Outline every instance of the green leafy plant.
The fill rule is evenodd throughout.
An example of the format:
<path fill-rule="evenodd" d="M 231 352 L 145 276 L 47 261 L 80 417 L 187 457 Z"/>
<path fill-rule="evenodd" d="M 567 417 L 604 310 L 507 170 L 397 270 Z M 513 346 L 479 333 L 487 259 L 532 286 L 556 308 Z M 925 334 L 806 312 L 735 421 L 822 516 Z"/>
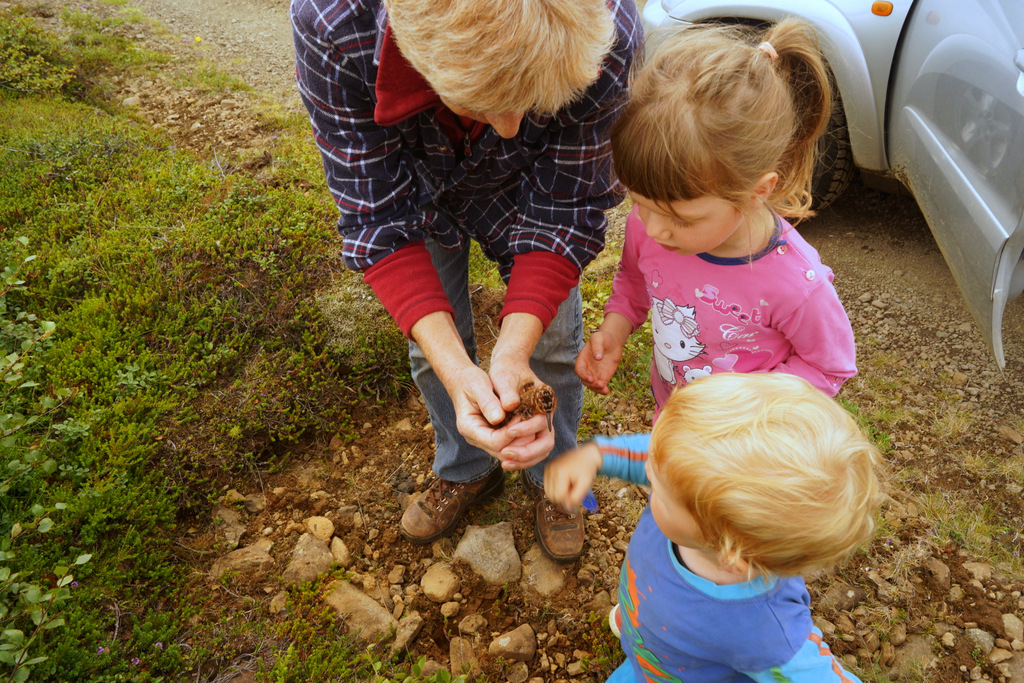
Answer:
<path fill-rule="evenodd" d="M 40 30 L 31 20 L 8 11 L 0 11 L 0 89 L 7 89 L 25 93 L 35 93 L 59 90 L 73 79 L 74 73 L 73 65 L 62 52 L 60 43 L 55 37 Z"/>
<path fill-rule="evenodd" d="M 54 334 L 56 326 L 53 322 L 41 320 L 9 301 L 9 295 L 27 290 L 22 270 L 36 258 L 30 254 L 17 262 L 4 265 L 0 283 L 0 348 L 5 354 L 0 360 L 0 377 L 4 381 L 0 393 L 0 461 L 4 462 L 6 477 L 0 481 L 0 495 L 7 495 L 20 479 L 28 479 L 36 470 L 48 476 L 57 470 L 57 461 L 44 455 L 48 440 L 45 430 L 42 436 L 31 434 L 33 426 L 42 426 L 54 411 L 70 394 L 67 390 L 36 398 L 33 392 L 40 384 L 33 379 L 32 352 L 42 346 Z M 46 661 L 49 656 L 38 654 L 44 633 L 65 624 L 60 605 L 71 598 L 71 566 L 59 564 L 52 570 L 52 578 L 41 580 L 28 571 L 17 571 L 13 565 L 16 559 L 15 542 L 35 534 L 41 535 L 50 532 L 54 525 L 51 514 L 66 507 L 65 503 L 57 503 L 47 507 L 35 502 L 30 509 L 31 520 L 12 524 L 9 535 L 0 542 L 0 665 L 9 669 L 8 680 L 17 683 L 29 680 L 33 667 Z M 82 565 L 90 560 L 91 554 L 80 554 L 72 565 Z M 22 236 L 14 241 L 24 249 L 29 240 Z"/>
<path fill-rule="evenodd" d="M 8 682 L 19 683 L 29 680 L 33 667 L 50 659 L 47 655 L 35 654 L 45 632 L 65 625 L 61 604 L 71 598 L 71 588 L 74 583 L 71 567 L 86 564 L 91 558 L 90 554 L 79 555 L 71 565 L 57 565 L 53 570 L 53 578 L 44 583 L 21 572 L 14 572 L 5 564 L 17 557 L 12 548 L 15 540 L 33 532 L 43 534 L 51 530 L 53 522 L 50 516 L 54 511 L 64 509 L 64 504 L 59 503 L 48 509 L 36 504 L 33 508 L 34 519 L 24 524 L 14 524 L 9 537 L 0 542 L 0 666 L 9 667 Z"/>

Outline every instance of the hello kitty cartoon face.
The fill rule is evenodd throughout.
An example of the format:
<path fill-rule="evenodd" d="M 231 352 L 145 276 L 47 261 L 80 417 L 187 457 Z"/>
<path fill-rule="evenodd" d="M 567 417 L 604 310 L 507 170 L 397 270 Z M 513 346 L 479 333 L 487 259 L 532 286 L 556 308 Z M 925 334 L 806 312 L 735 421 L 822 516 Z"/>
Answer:
<path fill-rule="evenodd" d="M 652 326 L 655 363 L 660 377 L 672 384 L 676 383 L 673 362 L 683 362 L 695 358 L 704 351 L 705 345 L 698 341 L 699 329 L 694 306 L 678 306 L 668 298 L 661 300 L 654 297 L 652 311 Z"/>

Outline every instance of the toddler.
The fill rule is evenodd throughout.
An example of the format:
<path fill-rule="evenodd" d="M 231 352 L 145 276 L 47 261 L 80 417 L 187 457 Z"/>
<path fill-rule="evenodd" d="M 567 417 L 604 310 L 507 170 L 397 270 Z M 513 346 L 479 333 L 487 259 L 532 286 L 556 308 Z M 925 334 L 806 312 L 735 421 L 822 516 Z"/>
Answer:
<path fill-rule="evenodd" d="M 562 455 L 545 469 L 545 488 L 549 499 L 570 507 L 578 504 L 597 473 L 651 486 L 651 495 L 629 544 L 620 575 L 619 602 L 610 616 L 627 658 L 608 680 L 615 683 L 665 681 L 692 683 L 728 683 L 744 681 L 814 683 L 858 681 L 831 654 L 811 616 L 803 574 L 830 567 L 872 536 L 880 494 L 874 469 L 880 458 L 876 449 L 843 407 L 801 378 L 783 373 L 748 374 L 724 373 L 702 378 L 673 392 L 651 433 L 596 439 Z"/>

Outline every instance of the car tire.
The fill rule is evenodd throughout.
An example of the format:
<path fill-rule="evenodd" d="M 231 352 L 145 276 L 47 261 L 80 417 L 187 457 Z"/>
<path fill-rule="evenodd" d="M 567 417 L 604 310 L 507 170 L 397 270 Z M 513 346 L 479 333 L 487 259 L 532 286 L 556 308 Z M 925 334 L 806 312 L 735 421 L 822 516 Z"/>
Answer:
<path fill-rule="evenodd" d="M 816 210 L 823 209 L 838 199 L 850 184 L 856 172 L 851 150 L 846 119 L 841 100 L 837 94 L 833 106 L 829 124 L 819 143 L 819 161 L 816 166 L 812 180 L 812 207 Z"/>

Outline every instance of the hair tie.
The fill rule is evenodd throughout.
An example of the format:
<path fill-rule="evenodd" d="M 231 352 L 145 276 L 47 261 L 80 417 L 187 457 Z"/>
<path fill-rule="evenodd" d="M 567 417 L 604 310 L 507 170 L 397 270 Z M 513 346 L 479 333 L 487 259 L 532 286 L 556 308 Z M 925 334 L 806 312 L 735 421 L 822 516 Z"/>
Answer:
<path fill-rule="evenodd" d="M 758 48 L 767 54 L 773 62 L 777 61 L 779 59 L 779 55 L 773 46 L 767 40 L 758 45 Z"/>

